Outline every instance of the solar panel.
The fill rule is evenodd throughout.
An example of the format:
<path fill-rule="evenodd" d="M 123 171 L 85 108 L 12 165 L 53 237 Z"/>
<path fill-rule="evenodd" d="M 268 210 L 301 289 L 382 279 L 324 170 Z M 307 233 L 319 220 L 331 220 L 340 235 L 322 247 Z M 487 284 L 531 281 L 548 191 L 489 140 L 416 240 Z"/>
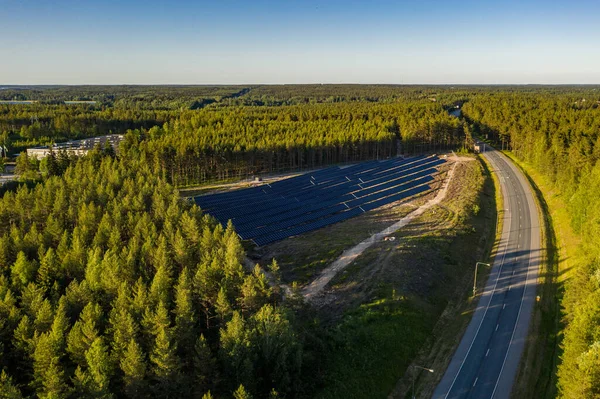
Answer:
<path fill-rule="evenodd" d="M 368 161 L 342 168 L 335 166 L 281 180 L 273 183 L 230 192 L 196 197 L 194 199 L 197 204 L 224 224 L 229 220 L 233 221 L 236 230 L 242 239 L 251 239 L 258 245 L 263 245 L 320 228 L 355 216 L 362 213 L 430 190 L 428 184 L 437 172 L 436 167 L 446 161 L 433 156 L 420 156 L 411 158 L 396 158 L 379 161 Z"/>

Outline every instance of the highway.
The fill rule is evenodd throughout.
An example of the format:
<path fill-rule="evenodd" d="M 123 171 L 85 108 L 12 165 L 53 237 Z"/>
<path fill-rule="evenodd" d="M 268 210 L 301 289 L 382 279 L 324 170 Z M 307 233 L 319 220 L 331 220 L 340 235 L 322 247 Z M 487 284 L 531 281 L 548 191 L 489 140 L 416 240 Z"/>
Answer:
<path fill-rule="evenodd" d="M 503 228 L 497 252 L 485 287 L 472 318 L 448 367 L 434 393 L 433 399 L 459 398 L 496 399 L 509 398 L 527 337 L 528 329 L 535 302 L 541 250 L 540 229 L 538 214 L 531 187 L 519 169 L 507 157 L 486 145 L 488 150 L 482 154 L 488 160 L 499 179 L 504 203 Z"/>

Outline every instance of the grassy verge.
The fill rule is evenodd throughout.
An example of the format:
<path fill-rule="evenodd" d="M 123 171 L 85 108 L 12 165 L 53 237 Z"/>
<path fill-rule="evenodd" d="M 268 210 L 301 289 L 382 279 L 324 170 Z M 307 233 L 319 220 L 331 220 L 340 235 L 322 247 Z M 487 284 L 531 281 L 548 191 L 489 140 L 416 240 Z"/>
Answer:
<path fill-rule="evenodd" d="M 426 365 L 435 370 L 435 374 L 419 372 L 416 379 L 416 397 L 427 398 L 431 397 L 458 346 L 467 327 L 470 322 L 481 293 L 486 284 L 490 269 L 485 267 L 478 268 L 477 283 L 477 296 L 472 296 L 473 275 L 471 271 L 476 260 L 492 264 L 497 253 L 500 242 L 504 209 L 503 200 L 498 177 L 491 173 L 491 165 L 481 156 L 480 159 L 485 179 L 483 190 L 479 198 L 479 203 L 487 218 L 478 223 L 485 223 L 478 228 L 486 238 L 478 246 L 480 251 L 476 259 L 471 259 L 470 270 L 467 270 L 439 319 L 432 334 L 412 363 L 418 365 Z M 407 397 L 412 384 L 412 373 L 407 369 L 404 376 L 398 383 L 390 397 L 398 398 Z"/>
<path fill-rule="evenodd" d="M 555 191 L 551 182 L 529 165 L 518 160 L 510 152 L 504 153 L 523 171 L 534 191 L 539 206 L 540 220 L 543 224 L 542 243 L 544 247 L 544 258 L 540 275 L 540 284 L 538 290 L 540 301 L 535 308 L 529 332 L 528 342 L 520 364 L 517 380 L 513 389 L 513 397 L 521 397 L 547 399 L 556 397 L 556 369 L 560 358 L 561 322 L 562 317 L 560 304 L 563 294 L 564 284 L 573 271 L 573 265 L 577 264 L 576 251 L 579 240 L 570 227 L 570 217 L 566 209 L 564 198 Z"/>
<path fill-rule="evenodd" d="M 433 207 L 403 229 L 394 234 L 395 240 L 377 243 L 367 250 L 347 270 L 332 281 L 326 296 L 335 298 L 320 310 L 321 315 L 331 323 L 327 353 L 325 382 L 324 387 L 315 397 L 322 398 L 386 398 L 403 374 L 408 375 L 407 367 L 445 334 L 438 321 L 448 318 L 448 308 L 453 307 L 453 315 L 462 320 L 461 325 L 467 325 L 469 317 L 462 306 L 451 306 L 455 303 L 468 304 L 474 263 L 487 257 L 494 241 L 496 214 L 494 185 L 482 163 L 466 162 L 457 166 L 455 179 L 450 186 L 447 199 L 439 206 Z M 403 397 L 410 385 L 411 379 L 406 377 L 407 384 L 402 384 L 394 396 Z M 418 382 L 418 391 L 423 391 L 425 381 L 423 377 Z M 453 331 L 453 342 L 460 339 L 461 331 Z M 438 348 L 451 355 L 452 348 Z"/>

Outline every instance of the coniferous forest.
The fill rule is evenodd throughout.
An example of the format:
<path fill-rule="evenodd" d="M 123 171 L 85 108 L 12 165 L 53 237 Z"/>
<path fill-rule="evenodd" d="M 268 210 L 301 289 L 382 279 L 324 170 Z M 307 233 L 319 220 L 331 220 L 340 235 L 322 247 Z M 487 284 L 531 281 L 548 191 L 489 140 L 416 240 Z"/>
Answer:
<path fill-rule="evenodd" d="M 577 265 L 572 277 L 566 282 L 562 305 L 564 326 L 558 375 L 559 396 L 567 398 L 596 398 L 600 392 L 600 296 L 600 99 L 599 88 L 591 88 L 585 93 L 578 92 L 552 93 L 511 93 L 477 95 L 464 105 L 463 110 L 473 131 L 489 138 L 510 149 L 520 159 L 532 165 L 551 180 L 556 190 L 565 200 L 571 220 L 571 226 L 582 240 L 578 252 L 582 254 L 583 263 Z"/>
<path fill-rule="evenodd" d="M 22 154 L 15 159 L 20 181 L 3 186 L 0 201 L 0 397 L 197 398 L 312 398 L 321 380 L 324 353 L 317 328 L 307 328 L 312 317 L 296 297 L 284 299 L 262 270 L 267 269 L 278 279 L 278 263 L 247 270 L 244 249 L 231 224 L 224 227 L 179 194 L 176 188 L 253 175 L 428 152 L 471 149 L 473 136 L 487 137 L 548 176 L 567 200 L 574 230 L 581 236 L 586 261 L 567 284 L 562 302 L 565 328 L 557 380 L 562 398 L 594 398 L 600 391 L 600 93 L 599 87 L 409 86 L 300 85 L 296 86 L 218 86 L 20 87 L 0 91 L 1 100 L 34 100 L 33 104 L 0 104 L 0 141 L 13 155 L 31 146 L 114 133 L 126 135 L 117 151 L 101 147 L 80 158 L 57 153 L 39 162 Z M 447 111 L 461 105 L 464 118 L 452 117 Z M 91 100 L 97 103 L 66 105 L 64 100 Z"/>

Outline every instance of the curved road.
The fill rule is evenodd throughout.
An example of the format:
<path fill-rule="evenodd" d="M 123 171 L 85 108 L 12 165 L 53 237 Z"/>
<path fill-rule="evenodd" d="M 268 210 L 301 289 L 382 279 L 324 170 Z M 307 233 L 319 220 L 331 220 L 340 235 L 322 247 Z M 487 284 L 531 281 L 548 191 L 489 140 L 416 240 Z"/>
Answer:
<path fill-rule="evenodd" d="M 527 336 L 529 324 L 535 301 L 537 280 L 540 260 L 540 230 L 537 210 L 531 189 L 525 177 L 504 155 L 486 145 L 489 151 L 482 153 L 498 176 L 504 201 L 503 228 L 501 239 L 491 272 L 472 319 L 441 381 L 432 396 L 437 399 L 454 398 L 500 399 L 509 398 Z"/>

